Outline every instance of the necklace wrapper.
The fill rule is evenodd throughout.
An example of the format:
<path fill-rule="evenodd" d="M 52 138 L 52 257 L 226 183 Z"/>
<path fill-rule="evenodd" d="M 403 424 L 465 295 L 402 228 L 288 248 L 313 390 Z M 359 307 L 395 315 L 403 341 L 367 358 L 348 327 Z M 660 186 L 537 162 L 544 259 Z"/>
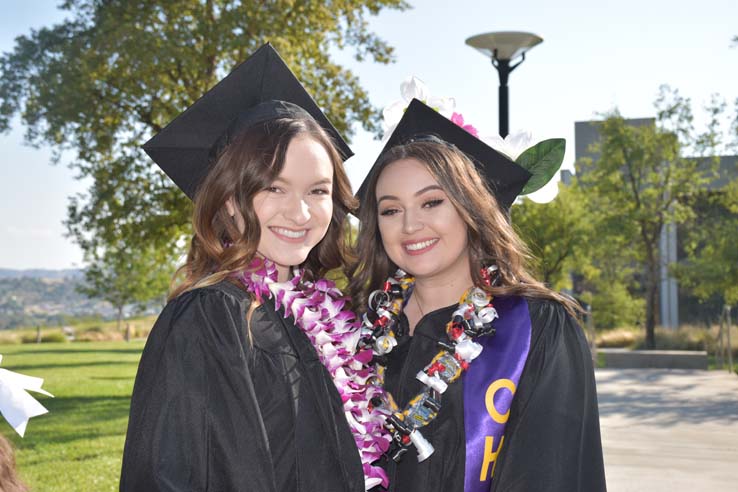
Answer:
<path fill-rule="evenodd" d="M 293 279 L 278 284 L 276 266 L 268 260 L 256 258 L 247 269 L 237 276 L 260 303 L 264 297 L 273 299 L 277 310 L 283 310 L 285 318 L 292 317 L 296 326 L 304 333 L 315 348 L 321 362 L 328 370 L 342 400 L 344 412 L 359 452 L 363 468 L 366 490 L 378 485 L 388 488 L 388 480 L 385 470 L 373 464 L 389 449 L 391 437 L 384 424 L 390 412 L 381 404 L 385 399 L 380 379 L 371 364 L 372 351 L 358 346 L 360 334 L 360 323 L 353 312 L 343 309 L 348 300 L 332 282 L 323 278 L 313 282 L 303 277 L 303 272 L 295 269 Z"/>
<path fill-rule="evenodd" d="M 399 462 L 411 446 L 415 446 L 418 460 L 422 462 L 433 454 L 434 448 L 423 436 L 419 429 L 429 424 L 437 415 L 441 407 L 442 395 L 452 383 L 458 380 L 471 362 L 481 354 L 483 347 L 473 339 L 482 336 L 494 336 L 495 330 L 493 323 L 498 316 L 490 295 L 480 287 L 472 287 L 463 294 L 450 322 L 446 326 L 446 339 L 438 341 L 439 351 L 425 368 L 417 373 L 416 378 L 425 384 L 425 389 L 409 401 L 405 408 L 399 409 L 389 392 L 384 394 L 385 405 L 391 412 L 385 424 L 392 436 L 393 444 L 389 454 L 394 461 Z M 383 383 L 387 355 L 397 344 L 396 336 L 400 327 L 399 316 L 410 296 L 414 285 L 414 279 L 398 268 L 394 276 L 388 278 L 382 289 L 372 292 L 368 300 L 370 310 L 364 315 L 359 346 L 366 349 L 371 347 L 378 369 L 379 380 Z M 493 265 L 480 271 L 485 286 L 493 285 L 497 277 L 497 267 Z"/>

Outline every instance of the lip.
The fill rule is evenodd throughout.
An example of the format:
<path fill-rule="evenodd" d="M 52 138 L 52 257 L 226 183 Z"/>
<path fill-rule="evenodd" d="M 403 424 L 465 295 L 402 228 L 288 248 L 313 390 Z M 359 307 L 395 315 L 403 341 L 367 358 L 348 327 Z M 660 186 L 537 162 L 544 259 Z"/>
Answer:
<path fill-rule="evenodd" d="M 415 256 L 423 254 L 429 251 L 435 247 L 439 243 L 439 238 L 435 237 L 430 237 L 426 238 L 423 238 L 410 241 L 403 241 L 402 246 L 405 253 L 412 256 Z M 408 246 L 411 245 L 425 242 L 432 241 L 432 243 L 425 247 L 421 249 L 412 250 L 408 249 Z"/>
<path fill-rule="evenodd" d="M 295 229 L 284 227 L 271 226 L 267 228 L 279 239 L 285 242 L 292 243 L 303 243 L 310 229 Z M 294 232 L 304 232 L 303 236 L 296 237 L 288 236 L 282 233 L 278 232 L 278 230 L 284 230 Z"/>

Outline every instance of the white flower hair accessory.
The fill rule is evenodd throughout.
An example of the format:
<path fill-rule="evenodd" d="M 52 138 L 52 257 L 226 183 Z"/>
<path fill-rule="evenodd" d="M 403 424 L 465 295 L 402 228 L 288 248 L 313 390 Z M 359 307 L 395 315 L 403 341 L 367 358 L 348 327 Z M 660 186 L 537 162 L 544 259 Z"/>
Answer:
<path fill-rule="evenodd" d="M 532 133 L 529 131 L 518 131 L 520 132 L 510 133 L 504 138 L 497 134 L 486 135 L 481 138 L 483 141 L 499 152 L 505 155 L 509 158 L 514 161 L 526 150 L 532 146 Z"/>
<path fill-rule="evenodd" d="M 534 144 L 531 133 L 527 131 L 513 133 L 504 138 L 496 134 L 480 136 L 478 130 L 470 124 L 466 123 L 462 115 L 456 111 L 455 98 L 431 96 L 428 88 L 423 81 L 413 75 L 403 81 L 400 88 L 402 99 L 392 103 L 383 109 L 383 143 L 387 142 L 400 121 L 409 104 L 414 98 L 419 100 L 485 143 L 528 171 L 532 175 L 519 195 L 529 195 L 539 190 L 552 180 L 561 166 L 565 152 L 565 139 L 557 138 L 544 140 Z M 542 203 L 547 200 L 534 196 L 536 202 Z"/>
<path fill-rule="evenodd" d="M 383 128 L 384 132 L 383 141 L 387 141 L 401 119 L 408 106 L 413 99 L 417 99 L 431 107 L 446 118 L 451 119 L 455 108 L 456 103 L 454 98 L 446 97 L 437 97 L 431 96 L 429 90 L 424 82 L 415 76 L 410 76 L 401 83 L 400 90 L 402 99 L 394 102 L 385 107 L 383 111 Z"/>

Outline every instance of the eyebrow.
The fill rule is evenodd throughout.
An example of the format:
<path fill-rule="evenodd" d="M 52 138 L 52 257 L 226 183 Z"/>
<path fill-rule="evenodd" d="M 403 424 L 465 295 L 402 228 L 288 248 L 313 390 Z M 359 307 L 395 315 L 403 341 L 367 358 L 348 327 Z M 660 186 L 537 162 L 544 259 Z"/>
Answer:
<path fill-rule="evenodd" d="M 325 178 L 311 184 L 310 186 L 313 186 L 325 184 L 331 185 L 333 181 L 331 178 Z M 290 184 L 290 182 L 280 177 L 274 178 L 274 182 L 279 182 L 287 184 Z"/>
<path fill-rule="evenodd" d="M 418 196 L 428 191 L 435 190 L 439 190 L 443 191 L 443 188 L 441 186 L 434 184 L 435 185 L 430 185 L 419 190 L 414 193 L 414 196 Z M 399 200 L 399 198 L 395 196 L 391 195 L 384 195 L 377 200 L 377 204 L 384 200 Z"/>

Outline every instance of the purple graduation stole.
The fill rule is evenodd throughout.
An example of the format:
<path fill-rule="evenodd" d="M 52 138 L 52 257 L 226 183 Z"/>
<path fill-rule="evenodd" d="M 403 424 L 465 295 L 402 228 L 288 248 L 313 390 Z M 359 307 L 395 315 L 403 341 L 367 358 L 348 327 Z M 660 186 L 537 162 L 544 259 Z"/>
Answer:
<path fill-rule="evenodd" d="M 496 333 L 494 337 L 481 337 L 475 340 L 483 346 L 483 351 L 470 365 L 468 370 L 463 374 L 464 422 L 466 441 L 465 492 L 481 492 L 490 490 L 496 463 L 504 442 L 504 432 L 513 398 L 530 349 L 531 325 L 527 301 L 521 297 L 494 297 L 493 304 L 500 317 L 495 321 Z"/>

